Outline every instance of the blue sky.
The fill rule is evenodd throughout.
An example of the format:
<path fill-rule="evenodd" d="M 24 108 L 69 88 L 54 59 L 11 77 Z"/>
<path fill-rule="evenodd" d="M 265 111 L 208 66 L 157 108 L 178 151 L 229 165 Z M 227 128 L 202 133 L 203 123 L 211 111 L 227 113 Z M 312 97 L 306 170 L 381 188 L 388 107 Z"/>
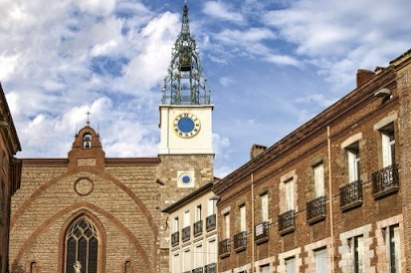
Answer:
<path fill-rule="evenodd" d="M 91 112 L 91 125 L 99 130 L 107 157 L 133 157 L 156 156 L 159 141 L 158 116 L 162 80 L 165 76 L 171 55 L 171 48 L 181 27 L 180 23 L 182 0 L 65 0 L 55 1 L 33 0 L 1 0 L 0 8 L 0 78 L 8 100 L 23 148 L 18 157 L 65 157 L 71 146 L 75 132 L 85 124 L 87 110 Z M 355 75 L 358 68 L 374 70 L 375 66 L 387 66 L 389 61 L 411 48 L 411 22 L 409 18 L 411 2 L 407 0 L 348 0 L 344 1 L 328 0 L 266 0 L 262 1 L 252 0 L 188 0 L 192 32 L 197 40 L 205 73 L 208 77 L 214 106 L 214 147 L 216 154 L 216 175 L 221 177 L 248 161 L 251 144 L 271 145 L 343 96 L 355 87 Z"/>

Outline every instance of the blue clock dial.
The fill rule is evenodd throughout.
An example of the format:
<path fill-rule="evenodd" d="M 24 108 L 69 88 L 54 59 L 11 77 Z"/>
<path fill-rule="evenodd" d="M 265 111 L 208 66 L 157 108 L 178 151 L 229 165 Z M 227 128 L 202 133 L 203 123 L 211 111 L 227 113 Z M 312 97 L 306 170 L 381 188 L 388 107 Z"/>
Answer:
<path fill-rule="evenodd" d="M 182 182 L 186 184 L 189 183 L 190 183 L 191 179 L 190 176 L 186 175 L 185 174 L 182 178 Z"/>
<path fill-rule="evenodd" d="M 182 117 L 178 122 L 178 128 L 181 132 L 188 133 L 194 130 L 195 126 L 195 124 L 193 120 L 191 118 L 187 117 Z"/>
<path fill-rule="evenodd" d="M 175 118 L 174 123 L 174 130 L 177 135 L 182 138 L 191 138 L 195 136 L 199 133 L 201 127 L 200 120 L 194 115 L 190 113 L 182 113 Z"/>

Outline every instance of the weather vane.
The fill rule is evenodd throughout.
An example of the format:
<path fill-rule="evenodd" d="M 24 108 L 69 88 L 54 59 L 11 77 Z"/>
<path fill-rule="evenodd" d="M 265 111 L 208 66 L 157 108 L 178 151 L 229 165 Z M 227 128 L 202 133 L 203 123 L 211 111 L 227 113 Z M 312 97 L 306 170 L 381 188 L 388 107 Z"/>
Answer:
<path fill-rule="evenodd" d="M 87 118 L 86 125 L 89 126 L 90 124 L 90 115 L 91 115 L 90 111 L 87 111 L 86 116 L 87 114 Z"/>

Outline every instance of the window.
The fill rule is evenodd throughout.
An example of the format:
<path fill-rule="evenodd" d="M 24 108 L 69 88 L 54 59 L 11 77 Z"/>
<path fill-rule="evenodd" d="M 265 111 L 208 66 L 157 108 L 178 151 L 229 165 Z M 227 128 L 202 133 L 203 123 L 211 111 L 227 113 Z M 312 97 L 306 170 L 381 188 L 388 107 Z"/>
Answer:
<path fill-rule="evenodd" d="M 190 212 L 188 211 L 187 210 L 184 214 L 184 227 L 186 227 L 190 226 Z"/>
<path fill-rule="evenodd" d="M 124 272 L 127 273 L 131 273 L 131 262 L 130 261 L 126 261 L 124 267 L 125 265 Z"/>
<path fill-rule="evenodd" d="M 208 202 L 208 216 L 215 214 L 216 200 L 212 199 L 209 199 Z"/>
<path fill-rule="evenodd" d="M 230 217 L 229 213 L 228 213 L 224 215 L 224 232 L 225 238 L 223 239 L 229 239 L 230 237 Z"/>
<path fill-rule="evenodd" d="M 315 195 L 315 198 L 325 196 L 324 188 L 324 165 L 322 164 L 320 164 L 314 167 L 313 166 L 314 176 Z"/>
<path fill-rule="evenodd" d="M 285 211 L 295 210 L 294 209 L 294 183 L 292 178 L 284 183 L 285 185 Z"/>
<path fill-rule="evenodd" d="M 31 262 L 30 267 L 30 273 L 36 273 L 36 262 Z"/>
<path fill-rule="evenodd" d="M 392 165 L 395 164 L 395 142 L 394 131 L 391 124 L 391 127 L 389 127 L 381 131 L 382 143 L 382 148 L 383 166 L 384 168 Z"/>
<path fill-rule="evenodd" d="M 240 211 L 240 231 L 246 231 L 246 207 L 247 206 L 243 205 L 239 207 Z"/>
<path fill-rule="evenodd" d="M 180 231 L 179 230 L 179 218 L 177 217 L 175 217 L 173 221 L 173 233 L 176 232 Z"/>
<path fill-rule="evenodd" d="M 400 250 L 399 225 L 396 225 L 388 227 L 385 230 L 387 252 L 387 257 L 388 263 L 389 273 L 397 273 L 401 272 L 401 263 Z"/>
<path fill-rule="evenodd" d="M 66 273 L 74 273 L 73 265 L 78 261 L 81 263 L 82 272 L 89 273 L 97 273 L 97 267 L 98 241 L 97 232 L 95 228 L 91 223 L 86 217 L 80 217 L 76 222 L 72 224 L 67 233 L 65 241 L 66 249 Z"/>
<path fill-rule="evenodd" d="M 268 194 L 266 193 L 262 195 L 261 196 L 261 211 L 262 215 L 261 215 L 263 223 L 268 221 Z"/>
<path fill-rule="evenodd" d="M 183 263 L 184 261 L 184 271 L 191 271 L 191 257 L 190 257 L 191 255 L 189 247 L 188 249 L 184 250 Z"/>
<path fill-rule="evenodd" d="M 353 264 L 352 265 L 352 272 L 357 273 L 363 273 L 364 271 L 364 247 L 363 236 L 357 236 L 350 239 L 350 250 Z"/>
<path fill-rule="evenodd" d="M 354 182 L 360 180 L 360 155 L 358 141 L 354 144 L 347 148 L 348 164 L 349 183 L 350 182 Z"/>
<path fill-rule="evenodd" d="M 179 261 L 180 263 L 179 259 L 180 257 L 178 253 L 173 255 L 173 258 L 172 263 L 173 261 L 172 269 L 172 273 L 180 273 L 180 266 Z"/>
<path fill-rule="evenodd" d="M 199 204 L 196 208 L 196 222 L 201 220 L 202 214 L 202 206 L 200 205 Z"/>
<path fill-rule="evenodd" d="M 208 264 L 215 263 L 217 263 L 217 247 L 216 240 L 214 239 L 212 240 L 210 240 L 208 244 Z"/>
<path fill-rule="evenodd" d="M 297 273 L 296 268 L 296 264 L 295 257 L 292 257 L 285 260 L 285 272 L 288 273 Z"/>
<path fill-rule="evenodd" d="M 323 249 L 316 250 L 314 251 L 315 263 L 315 272 L 318 273 L 324 273 L 328 272 L 328 268 L 327 249 L 325 248 L 321 248 Z"/>
<path fill-rule="evenodd" d="M 263 273 L 270 273 L 270 265 L 267 264 L 267 265 L 260 266 L 260 272 Z"/>
<path fill-rule="evenodd" d="M 91 142 L 92 138 L 90 134 L 86 133 L 85 135 L 84 133 L 83 140 L 83 149 L 91 149 Z"/>
<path fill-rule="evenodd" d="M 196 264 L 195 268 L 198 268 L 203 266 L 203 250 L 202 245 L 197 245 L 195 248 L 195 264 Z"/>

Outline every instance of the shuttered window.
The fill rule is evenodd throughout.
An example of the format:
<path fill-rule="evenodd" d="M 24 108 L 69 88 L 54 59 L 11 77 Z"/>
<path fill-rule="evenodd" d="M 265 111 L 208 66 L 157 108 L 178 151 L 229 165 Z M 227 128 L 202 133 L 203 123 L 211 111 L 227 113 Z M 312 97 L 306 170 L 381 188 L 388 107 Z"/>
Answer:
<path fill-rule="evenodd" d="M 98 242 L 97 232 L 95 228 L 86 217 L 80 217 L 76 222 L 72 224 L 67 233 L 66 238 L 66 273 L 75 273 L 74 265 L 78 260 L 81 265 L 81 273 L 97 273 Z"/>

